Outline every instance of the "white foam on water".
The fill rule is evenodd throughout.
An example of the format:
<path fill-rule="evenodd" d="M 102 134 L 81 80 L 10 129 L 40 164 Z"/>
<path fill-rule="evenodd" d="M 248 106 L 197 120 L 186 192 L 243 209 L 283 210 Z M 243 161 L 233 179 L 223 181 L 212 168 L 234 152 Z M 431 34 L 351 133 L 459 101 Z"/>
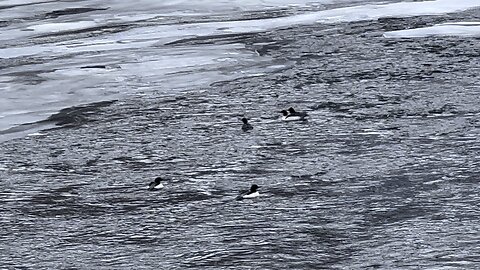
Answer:
<path fill-rule="evenodd" d="M 439 24 L 429 27 L 410 29 L 385 32 L 383 36 L 387 38 L 416 38 L 432 36 L 469 36 L 473 37 L 476 36 L 480 36 L 480 22 L 457 22 L 455 23 L 447 23 Z"/>
<path fill-rule="evenodd" d="M 32 137 L 41 136 L 45 136 L 46 134 L 47 133 L 36 132 L 32 133 L 31 133 L 26 136 Z"/>

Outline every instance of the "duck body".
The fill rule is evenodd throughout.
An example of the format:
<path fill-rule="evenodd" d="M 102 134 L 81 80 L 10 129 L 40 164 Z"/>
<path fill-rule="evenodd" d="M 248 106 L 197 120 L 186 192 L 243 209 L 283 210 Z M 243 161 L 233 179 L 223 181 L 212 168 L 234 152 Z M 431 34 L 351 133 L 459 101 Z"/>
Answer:
<path fill-rule="evenodd" d="M 307 120 L 304 118 L 308 116 L 309 115 L 304 112 L 297 112 L 292 108 L 290 108 L 289 111 L 285 110 L 282 110 L 281 112 L 283 116 L 282 115 L 282 120 L 285 121 L 302 121 Z M 292 110 L 293 112 L 293 113 L 291 112 Z"/>
<path fill-rule="evenodd" d="M 249 124 L 247 119 L 246 118 L 242 118 L 243 125 L 242 126 L 242 130 L 245 132 L 253 129 L 253 126 L 250 124 Z"/>
<path fill-rule="evenodd" d="M 242 196 L 242 199 L 249 199 L 259 197 L 260 195 L 258 191 L 255 192 L 246 194 Z"/>
<path fill-rule="evenodd" d="M 299 112 L 295 111 L 293 107 L 290 107 L 288 110 L 288 112 L 291 118 L 292 117 L 297 117 L 304 118 L 308 116 L 309 115 L 305 112 Z"/>
<path fill-rule="evenodd" d="M 148 190 L 151 191 L 152 191 L 163 188 L 165 186 L 160 182 L 162 179 L 161 177 L 157 177 L 154 181 L 149 184 L 149 186 Z"/>
<path fill-rule="evenodd" d="M 257 190 L 259 187 L 255 184 L 253 184 L 250 189 L 249 191 L 244 192 L 238 196 L 237 197 L 236 199 L 238 200 L 249 199 L 255 198 L 260 196 L 259 192 Z"/>

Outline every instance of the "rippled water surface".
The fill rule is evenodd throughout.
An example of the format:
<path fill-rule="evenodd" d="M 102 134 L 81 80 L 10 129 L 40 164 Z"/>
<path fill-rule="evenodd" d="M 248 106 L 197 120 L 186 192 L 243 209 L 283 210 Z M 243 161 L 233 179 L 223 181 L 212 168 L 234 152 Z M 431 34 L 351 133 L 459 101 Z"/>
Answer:
<path fill-rule="evenodd" d="M 169 46 L 174 50 L 195 46 L 206 50 L 215 46 L 236 50 L 246 62 L 218 66 L 221 72 L 206 72 L 199 76 L 184 70 L 186 76 L 171 76 L 184 86 L 169 92 L 154 70 L 134 82 L 106 79 L 113 87 L 135 87 L 129 94 L 109 95 L 94 102 L 62 110 L 47 121 L 53 127 L 0 143 L 0 269 L 413 269 L 478 269 L 480 265 L 479 184 L 480 88 L 478 83 L 480 46 L 478 37 L 436 37 L 389 39 L 383 36 L 384 32 L 426 26 L 449 21 L 479 21 L 479 9 L 470 10 L 442 15 L 303 25 L 250 33 L 182 39 Z M 281 122 L 279 111 L 291 106 L 307 112 L 310 118 L 304 122 Z M 127 57 L 130 65 L 140 65 L 142 57 L 151 59 L 157 51 L 168 52 L 167 48 L 154 46 Z M 234 197 L 254 183 L 260 186 L 261 197 L 237 202 Z M 165 176 L 164 190 L 147 192 L 148 183 L 158 176 Z M 254 128 L 250 133 L 241 131 L 241 117 L 247 117 Z M 92 59 L 88 66 L 99 64 Z"/>

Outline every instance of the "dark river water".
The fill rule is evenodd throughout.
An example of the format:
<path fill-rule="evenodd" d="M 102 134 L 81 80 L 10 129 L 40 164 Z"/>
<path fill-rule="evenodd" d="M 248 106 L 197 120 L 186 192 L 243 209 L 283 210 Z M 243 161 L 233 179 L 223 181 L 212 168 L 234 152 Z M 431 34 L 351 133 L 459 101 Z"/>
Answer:
<path fill-rule="evenodd" d="M 480 150 L 480 40 L 478 36 L 428 36 L 420 38 L 384 38 L 384 32 L 425 27 L 441 23 L 479 20 L 479 9 L 436 15 L 392 17 L 358 21 L 285 26 L 264 31 L 183 38 L 162 47 L 151 47 L 135 56 L 139 61 L 156 50 L 216 46 L 243 46 L 247 61 L 218 68 L 212 80 L 200 85 L 194 70 L 174 82 L 184 84 L 181 89 L 169 92 L 153 73 L 139 79 L 132 92 L 99 97 L 52 114 L 47 120 L 19 126 L 19 130 L 32 130 L 31 135 L 9 137 L 0 143 L 0 269 L 445 269 L 480 269 L 480 200 L 479 196 Z M 306 122 L 281 122 L 279 111 L 291 106 L 310 115 Z M 305 11 L 297 8 L 276 10 L 262 13 L 248 12 L 242 16 L 278 17 Z M 237 202 L 236 196 L 253 184 L 259 185 L 261 197 Z M 148 185 L 157 175 L 165 178 L 164 189 L 148 192 Z M 85 69 L 105 70 L 93 57 L 82 64 Z M 131 87 L 132 81 L 111 81 L 111 88 Z M 247 117 L 254 130 L 242 132 L 241 117 Z M 328 5 L 308 9 L 329 9 Z M 37 126 L 52 128 L 38 131 Z M 36 58 L 24 61 L 45 61 Z"/>

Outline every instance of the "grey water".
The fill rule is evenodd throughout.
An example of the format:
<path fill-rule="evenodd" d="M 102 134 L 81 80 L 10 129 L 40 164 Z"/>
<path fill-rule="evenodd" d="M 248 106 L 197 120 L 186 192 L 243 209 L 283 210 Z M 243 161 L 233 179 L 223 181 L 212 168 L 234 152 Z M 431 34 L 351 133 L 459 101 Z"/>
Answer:
<path fill-rule="evenodd" d="M 293 24 L 220 34 L 201 23 L 248 22 L 361 5 L 374 5 L 380 1 L 336 1 L 267 7 L 204 4 L 189 8 L 174 2 L 159 11 L 155 8 L 123 6 L 116 2 L 78 1 L 9 1 L 1 6 L 2 18 L 0 26 L 13 35 L 0 34 L 2 113 L 0 156 L 0 269 L 478 269 L 480 265 L 479 180 L 480 120 L 479 93 L 480 39 L 475 36 L 427 36 L 420 38 L 391 39 L 383 37 L 384 32 L 430 26 L 444 22 L 479 21 L 479 8 L 432 15 L 388 17 Z M 64 22 L 76 22 L 107 17 L 116 19 L 126 12 L 119 24 L 109 24 L 65 31 L 52 30 L 52 18 Z M 310 115 L 307 122 L 281 122 L 279 111 L 291 106 Z M 260 198 L 237 201 L 236 196 L 252 184 L 260 185 Z M 163 189 L 149 193 L 148 185 L 157 175 L 166 178 Z M 247 117 L 254 128 L 248 132 L 242 132 L 240 118 Z M 188 25 L 190 33 L 181 34 Z"/>

